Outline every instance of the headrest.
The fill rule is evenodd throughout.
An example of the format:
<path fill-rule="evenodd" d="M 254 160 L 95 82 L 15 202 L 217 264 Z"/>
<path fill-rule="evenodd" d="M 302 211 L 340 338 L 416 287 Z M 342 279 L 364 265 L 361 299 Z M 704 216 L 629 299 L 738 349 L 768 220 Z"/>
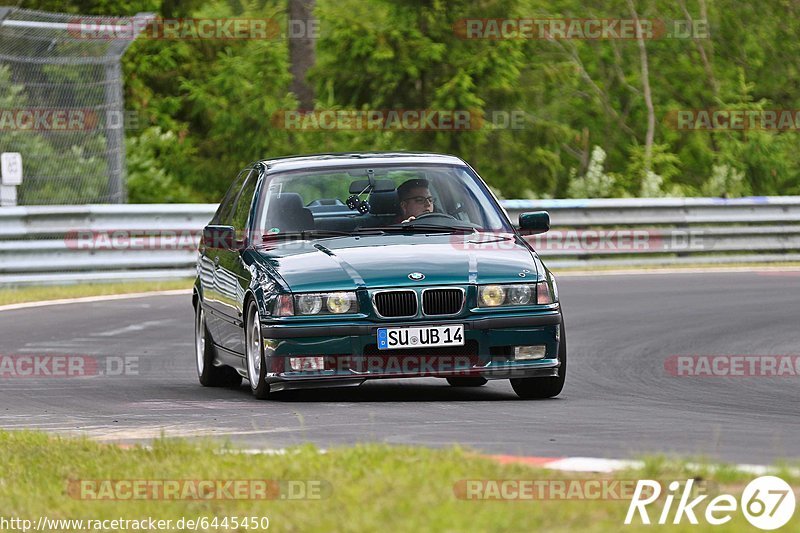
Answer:
<path fill-rule="evenodd" d="M 297 193 L 282 193 L 273 198 L 274 204 L 272 204 L 276 210 L 284 210 L 295 211 L 305 208 L 301 195 Z"/>
<path fill-rule="evenodd" d="M 312 213 L 308 208 L 304 207 L 302 197 L 297 193 L 283 193 L 270 199 L 269 216 L 268 218 L 270 227 L 278 228 L 281 232 L 300 231 L 308 230 L 314 228 L 314 218 Z"/>
<path fill-rule="evenodd" d="M 370 213 L 376 215 L 396 215 L 400 213 L 399 199 L 396 191 L 388 191 L 386 192 L 373 192 L 369 194 Z"/>

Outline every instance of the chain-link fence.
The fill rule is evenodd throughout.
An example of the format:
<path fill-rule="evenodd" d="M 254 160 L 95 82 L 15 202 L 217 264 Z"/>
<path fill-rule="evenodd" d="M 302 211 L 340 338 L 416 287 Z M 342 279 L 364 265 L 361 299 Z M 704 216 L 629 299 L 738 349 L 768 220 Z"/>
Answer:
<path fill-rule="evenodd" d="M 0 152 L 20 152 L 23 160 L 24 178 L 16 193 L 19 205 L 106 203 L 125 202 L 125 163 L 123 87 L 120 58 L 132 40 L 138 24 L 132 24 L 133 19 L 105 17 L 101 20 L 69 15 L 0 7 Z M 132 32 L 116 32 L 128 23 Z M 116 31 L 102 32 L 104 26 Z"/>

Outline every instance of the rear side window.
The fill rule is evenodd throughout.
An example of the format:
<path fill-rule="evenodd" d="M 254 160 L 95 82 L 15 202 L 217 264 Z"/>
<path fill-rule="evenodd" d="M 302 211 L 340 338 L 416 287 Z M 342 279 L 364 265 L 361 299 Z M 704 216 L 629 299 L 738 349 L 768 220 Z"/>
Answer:
<path fill-rule="evenodd" d="M 246 227 L 255 190 L 258 174 L 254 169 L 250 173 L 236 199 L 232 212 L 232 221 L 231 225 L 237 230 L 244 230 Z"/>
<path fill-rule="evenodd" d="M 251 174 L 251 169 L 246 169 L 239 172 L 226 193 L 212 220 L 212 224 L 217 225 L 232 225 L 233 210 L 240 193 L 245 180 Z"/>

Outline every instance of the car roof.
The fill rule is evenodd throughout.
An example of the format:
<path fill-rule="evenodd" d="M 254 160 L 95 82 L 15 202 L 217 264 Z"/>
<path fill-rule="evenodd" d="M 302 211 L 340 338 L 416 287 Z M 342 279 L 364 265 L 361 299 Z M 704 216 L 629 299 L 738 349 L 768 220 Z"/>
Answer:
<path fill-rule="evenodd" d="M 412 164 L 435 164 L 463 166 L 467 164 L 461 159 L 455 156 L 443 154 L 418 152 L 351 152 L 347 153 L 328 153 L 286 157 L 262 160 L 261 164 L 265 165 L 269 172 L 305 169 L 341 167 L 359 165 Z"/>

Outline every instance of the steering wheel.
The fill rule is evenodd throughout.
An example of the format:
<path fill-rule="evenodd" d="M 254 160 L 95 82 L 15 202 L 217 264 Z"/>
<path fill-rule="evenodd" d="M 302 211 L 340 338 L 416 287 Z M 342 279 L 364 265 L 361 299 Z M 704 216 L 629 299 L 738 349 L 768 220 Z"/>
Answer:
<path fill-rule="evenodd" d="M 429 213 L 424 213 L 420 215 L 415 217 L 415 218 L 412 222 L 425 219 L 438 218 L 444 218 L 453 220 L 457 220 L 455 217 L 446 213 L 434 212 Z"/>

